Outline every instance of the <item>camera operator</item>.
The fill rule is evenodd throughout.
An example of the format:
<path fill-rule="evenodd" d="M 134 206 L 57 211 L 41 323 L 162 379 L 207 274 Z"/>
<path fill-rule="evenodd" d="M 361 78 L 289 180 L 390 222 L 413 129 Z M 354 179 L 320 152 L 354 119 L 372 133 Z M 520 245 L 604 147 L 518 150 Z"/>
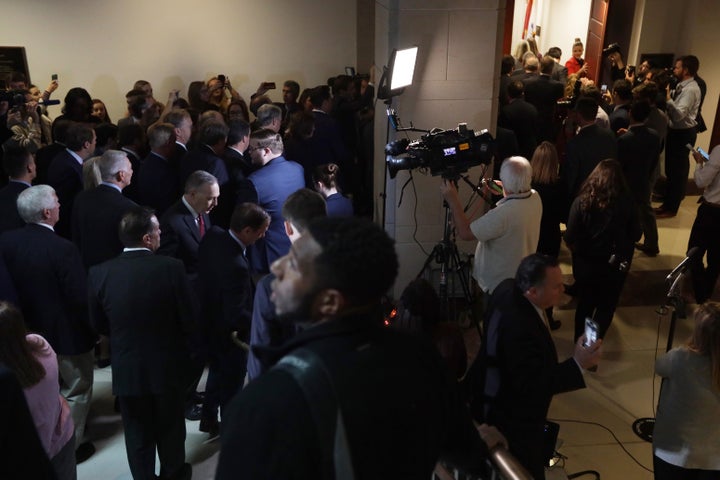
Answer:
<path fill-rule="evenodd" d="M 539 237 L 542 204 L 538 193 L 531 188 L 532 170 L 530 163 L 523 157 L 516 156 L 505 159 L 501 166 L 500 173 L 504 198 L 498 202 L 496 208 L 490 210 L 480 217 L 471 222 L 461 206 L 457 190 L 453 182 L 446 179 L 441 186 L 441 192 L 451 210 L 455 227 L 459 237 L 464 240 L 479 240 L 475 254 L 474 276 L 484 293 L 491 293 L 502 280 L 513 277 L 522 258 L 536 251 Z"/>

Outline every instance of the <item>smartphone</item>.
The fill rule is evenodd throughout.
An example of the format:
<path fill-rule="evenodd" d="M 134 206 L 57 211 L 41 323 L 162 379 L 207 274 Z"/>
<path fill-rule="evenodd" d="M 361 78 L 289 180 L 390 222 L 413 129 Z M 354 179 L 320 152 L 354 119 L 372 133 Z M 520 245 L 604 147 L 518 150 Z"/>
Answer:
<path fill-rule="evenodd" d="M 606 84 L 603 84 L 601 87 L 601 93 L 603 94 L 607 93 L 608 87 Z"/>
<path fill-rule="evenodd" d="M 597 323 L 590 318 L 588 316 L 585 320 L 585 340 L 583 344 L 584 347 L 588 347 L 592 345 L 597 342 L 599 329 Z"/>
<path fill-rule="evenodd" d="M 58 74 L 55 73 L 51 75 L 51 81 L 57 81 L 58 79 Z"/>
<path fill-rule="evenodd" d="M 345 74 L 349 76 L 354 77 L 356 73 L 355 68 L 350 66 L 346 66 L 345 69 Z"/>
<path fill-rule="evenodd" d="M 224 87 L 226 82 L 226 76 L 223 74 L 219 74 L 218 77 L 217 77 L 220 82 L 222 87 Z"/>
<path fill-rule="evenodd" d="M 707 152 L 703 149 L 699 147 L 697 147 L 696 151 L 702 155 L 706 160 L 709 160 L 710 158 L 708 152 Z"/>
<path fill-rule="evenodd" d="M 274 82 L 266 82 L 266 85 L 267 89 L 276 89 L 276 83 Z"/>
<path fill-rule="evenodd" d="M 628 66 L 627 67 L 627 72 L 629 75 L 633 75 L 636 67 L 634 65 L 630 65 Z"/>

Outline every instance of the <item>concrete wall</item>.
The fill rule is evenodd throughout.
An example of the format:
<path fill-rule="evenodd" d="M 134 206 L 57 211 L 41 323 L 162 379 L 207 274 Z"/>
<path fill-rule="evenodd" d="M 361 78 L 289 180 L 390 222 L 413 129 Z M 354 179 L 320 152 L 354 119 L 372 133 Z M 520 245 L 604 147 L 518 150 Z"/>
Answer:
<path fill-rule="evenodd" d="M 0 45 L 26 47 L 32 81 L 44 89 L 53 73 L 58 73 L 61 87 L 53 96 L 61 100 L 70 87 L 81 86 L 106 102 L 112 119 L 116 121 L 125 113 L 125 94 L 139 78 L 153 83 L 155 97 L 164 102 L 170 89 L 179 88 L 184 95 L 190 81 L 207 79 L 219 73 L 226 74 L 240 94 L 248 99 L 261 81 L 274 81 L 280 85 L 286 79 L 296 79 L 303 88 L 323 83 L 331 76 L 344 72 L 344 66 L 356 64 L 356 0 L 315 0 L 309 3 L 290 0 L 207 0 L 200 2 L 189 0 L 124 0 L 120 2 L 105 0 L 23 0 L 4 3 L 0 22 Z M 271 94 L 274 100 L 281 100 L 280 88 Z M 60 115 L 60 107 L 51 107 L 50 115 Z"/>

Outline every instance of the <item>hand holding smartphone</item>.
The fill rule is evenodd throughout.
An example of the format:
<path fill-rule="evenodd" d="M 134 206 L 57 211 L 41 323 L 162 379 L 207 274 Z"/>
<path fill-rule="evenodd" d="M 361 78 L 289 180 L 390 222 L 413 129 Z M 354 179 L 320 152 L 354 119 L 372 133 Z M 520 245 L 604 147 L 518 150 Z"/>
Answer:
<path fill-rule="evenodd" d="M 598 333 L 599 327 L 595 321 L 594 321 L 589 317 L 585 319 L 585 340 L 583 343 L 583 347 L 589 347 L 596 343 L 598 338 Z"/>

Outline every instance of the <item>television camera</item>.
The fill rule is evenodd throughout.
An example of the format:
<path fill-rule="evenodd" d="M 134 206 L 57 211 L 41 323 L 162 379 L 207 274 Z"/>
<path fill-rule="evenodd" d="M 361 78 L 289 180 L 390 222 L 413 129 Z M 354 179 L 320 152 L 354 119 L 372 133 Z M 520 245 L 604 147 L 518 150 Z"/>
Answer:
<path fill-rule="evenodd" d="M 449 130 L 434 129 L 422 136 L 416 140 L 401 139 L 388 143 L 385 148 L 387 168 L 391 178 L 395 178 L 398 171 L 419 168 L 429 169 L 431 175 L 455 180 L 470 168 L 482 164 L 487 165 L 493 160 L 494 140 L 486 128 L 478 132 L 467 128 L 467 124 L 460 123 L 457 129 Z"/>

